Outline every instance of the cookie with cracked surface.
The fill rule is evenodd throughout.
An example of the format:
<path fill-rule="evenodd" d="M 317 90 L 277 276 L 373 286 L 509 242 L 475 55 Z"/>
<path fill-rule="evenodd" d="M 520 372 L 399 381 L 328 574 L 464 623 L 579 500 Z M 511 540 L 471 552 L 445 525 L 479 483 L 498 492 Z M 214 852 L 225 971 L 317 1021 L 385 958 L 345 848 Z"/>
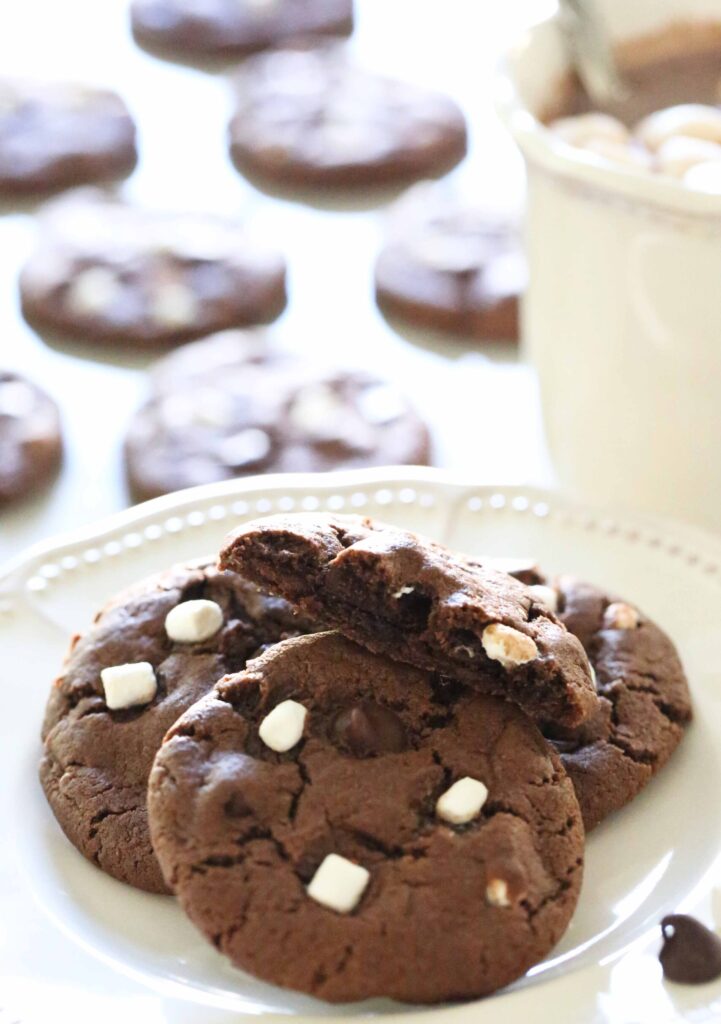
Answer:
<path fill-rule="evenodd" d="M 594 669 L 600 705 L 591 719 L 578 729 L 549 728 L 544 731 L 557 748 L 577 792 L 587 832 L 608 815 L 629 803 L 667 762 L 679 744 L 692 717 L 691 698 L 683 667 L 674 645 L 666 633 L 635 606 L 608 594 L 600 588 L 565 575 L 551 581 L 538 571 L 533 588 L 540 600 L 546 600 L 569 630 L 580 639 Z"/>
<path fill-rule="evenodd" d="M 12 371 L 0 370 L 0 505 L 25 497 L 46 484 L 56 475 L 62 460 L 62 437 L 59 411 L 54 401 L 34 383 Z"/>
<path fill-rule="evenodd" d="M 577 725 L 594 713 L 598 704 L 589 664 L 581 644 L 528 588 L 505 573 L 466 560 L 441 545 L 403 530 L 356 516 L 299 514 L 272 516 L 246 524 L 228 537 L 220 557 L 220 566 L 237 571 L 272 592 L 276 592 L 370 650 L 455 678 L 484 691 L 516 701 L 535 721 Z"/>
<path fill-rule="evenodd" d="M 0 196 L 7 198 L 31 196 L 90 182 L 103 181 L 123 177 L 131 172 L 137 160 L 134 123 L 122 99 L 113 92 L 72 82 L 49 82 L 2 77 L 0 81 Z"/>
<path fill-rule="evenodd" d="M 40 331 L 49 331 L 96 344 L 119 344 L 141 349 L 169 346 L 225 328 L 268 322 L 278 316 L 286 304 L 285 261 L 279 253 L 252 238 L 238 222 L 209 215 L 143 210 L 88 189 L 46 205 L 38 244 L 20 273 L 21 307 L 26 320 Z"/>
<path fill-rule="evenodd" d="M 366 372 L 321 367 L 270 347 L 262 348 L 248 333 L 228 332 L 179 349 L 158 363 L 153 374 L 153 394 L 136 413 L 127 432 L 124 452 L 129 487 L 135 500 L 143 500 L 186 487 L 251 474 L 278 472 L 310 472 L 393 464 L 427 464 L 431 456 L 428 429 L 403 394 L 393 386 Z"/>
<path fill-rule="evenodd" d="M 519 334 L 519 299 L 526 285 L 527 272 L 517 226 L 512 219 L 492 210 L 474 206 L 449 192 L 445 185 L 424 183 L 408 191 L 396 204 L 390 215 L 386 241 L 376 261 L 375 272 L 376 299 L 383 312 L 419 328 L 428 328 L 482 341 L 492 340 L 517 341 Z"/>
<path fill-rule="evenodd" d="M 478 997 L 509 983 L 546 955 L 566 929 L 578 897 L 582 874 L 583 830 L 576 797 L 557 756 L 528 718 L 513 706 L 427 672 L 373 654 L 334 632 L 285 641 L 218 686 L 174 725 L 157 756 L 149 784 L 149 812 L 154 845 L 166 877 L 190 918 L 234 964 L 268 981 L 338 1003 L 380 996 L 421 1003 Z"/>
<path fill-rule="evenodd" d="M 252 57 L 242 67 L 235 81 L 236 112 L 229 127 L 231 157 L 238 169 L 268 183 L 288 187 L 354 189 L 398 185 L 445 172 L 462 160 L 467 147 L 466 126 L 461 110 L 448 96 L 376 74 L 355 65 L 341 43 L 308 47 L 285 48 Z"/>
<path fill-rule="evenodd" d="M 226 59 L 242 57 L 304 35 L 347 35 L 353 30 L 353 0 L 189 0 L 133 0 L 131 7 L 131 22 L 133 34 L 137 42 L 146 47 L 185 59 L 217 58 Z"/>
<path fill-rule="evenodd" d="M 67 837 L 90 860 L 112 876 L 148 891 L 163 892 L 167 890 L 150 844 L 146 806 L 147 781 L 154 756 L 168 727 L 226 673 L 238 670 L 265 645 L 310 629 L 310 623 L 295 614 L 283 600 L 262 594 L 237 576 L 220 573 L 207 563 L 172 569 L 118 595 L 96 618 L 86 635 L 74 638 L 62 672 L 51 690 L 43 726 L 44 749 L 39 775 L 50 806 Z"/>

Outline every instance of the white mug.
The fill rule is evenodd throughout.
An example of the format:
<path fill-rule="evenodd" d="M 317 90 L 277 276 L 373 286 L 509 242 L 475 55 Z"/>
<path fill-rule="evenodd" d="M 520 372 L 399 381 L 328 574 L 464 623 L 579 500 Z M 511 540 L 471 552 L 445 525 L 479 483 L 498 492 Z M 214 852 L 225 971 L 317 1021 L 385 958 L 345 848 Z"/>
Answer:
<path fill-rule="evenodd" d="M 527 242 L 531 277 L 523 314 L 525 346 L 540 378 L 545 425 L 551 454 L 562 487 L 584 498 L 673 516 L 721 529 L 721 196 L 692 191 L 674 179 L 609 165 L 593 154 L 566 146 L 535 117 L 551 105 L 568 62 L 556 16 L 530 29 L 506 57 L 499 76 L 499 108 L 525 156 L 528 180 Z M 721 31 L 721 0 L 597 0 L 615 44 L 664 32 L 681 46 L 694 32 Z"/>

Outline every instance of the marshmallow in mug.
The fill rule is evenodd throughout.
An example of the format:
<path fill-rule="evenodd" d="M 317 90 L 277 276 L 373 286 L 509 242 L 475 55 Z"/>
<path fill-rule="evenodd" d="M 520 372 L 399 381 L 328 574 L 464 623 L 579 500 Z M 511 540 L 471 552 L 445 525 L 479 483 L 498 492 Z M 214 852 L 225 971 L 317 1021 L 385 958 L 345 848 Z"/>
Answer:
<path fill-rule="evenodd" d="M 713 192 L 721 192 L 721 108 L 699 104 L 683 104 L 654 112 L 640 121 L 631 132 L 617 119 L 609 115 L 595 112 L 557 119 L 549 125 L 550 130 L 569 145 L 591 152 L 609 162 L 628 168 L 677 178 L 690 188 Z M 696 168 L 707 168 L 697 173 Z"/>

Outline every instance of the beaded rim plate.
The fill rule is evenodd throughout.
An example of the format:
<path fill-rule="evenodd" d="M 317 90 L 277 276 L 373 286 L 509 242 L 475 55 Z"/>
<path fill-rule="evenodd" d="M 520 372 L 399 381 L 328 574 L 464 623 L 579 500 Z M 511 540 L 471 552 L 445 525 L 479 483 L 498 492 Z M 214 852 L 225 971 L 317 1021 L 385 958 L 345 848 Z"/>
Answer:
<path fill-rule="evenodd" d="M 121 1022 L 132 1016 L 146 1024 L 228 1024 L 250 1016 L 278 1022 L 292 1016 L 308 1024 L 347 1017 L 392 1016 L 409 1023 L 472 1024 L 480 1014 L 492 1024 L 509 1024 L 527 1015 L 538 1024 L 707 1022 L 721 1019 L 721 981 L 694 988 L 664 984 L 657 958 L 660 918 L 670 911 L 687 911 L 721 927 L 721 904 L 713 897 L 721 878 L 721 810 L 715 794 L 721 753 L 721 669 L 718 665 L 721 624 L 721 539 L 690 527 L 635 516 L 598 512 L 534 488 L 491 488 L 433 470 L 395 468 L 321 475 L 278 476 L 231 481 L 157 499 L 68 537 L 32 548 L 0 573 L 0 677 L 6 696 L 0 731 L 2 841 L 0 848 L 0 1024 Z M 468 553 L 537 559 L 549 572 L 570 571 L 624 595 L 662 624 L 680 647 L 693 689 L 697 719 L 671 764 L 632 805 L 603 824 L 588 838 L 584 891 L 570 929 L 548 959 L 509 989 L 479 1003 L 420 1009 L 382 1001 L 336 1007 L 262 983 L 230 967 L 195 931 L 170 898 L 139 893 L 101 874 L 66 842 L 45 804 L 36 776 L 38 733 L 47 691 L 73 631 L 86 628 L 95 609 L 119 588 L 168 565 L 216 551 L 227 530 L 243 520 L 275 511 L 319 510 L 370 514 L 430 535 Z"/>

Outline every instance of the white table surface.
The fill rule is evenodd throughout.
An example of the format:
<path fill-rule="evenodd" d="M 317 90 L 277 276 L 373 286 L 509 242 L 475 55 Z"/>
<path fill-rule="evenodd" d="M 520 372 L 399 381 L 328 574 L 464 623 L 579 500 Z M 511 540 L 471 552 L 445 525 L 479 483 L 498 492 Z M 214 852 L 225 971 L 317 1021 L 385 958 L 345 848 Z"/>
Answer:
<path fill-rule="evenodd" d="M 348 360 L 399 381 L 431 424 L 436 440 L 436 465 L 472 471 L 481 482 L 552 482 L 544 447 L 534 376 L 510 347 L 468 345 L 436 337 L 398 335 L 378 314 L 372 296 L 372 264 L 382 236 L 383 207 L 362 211 L 323 210 L 263 195 L 232 169 L 225 148 L 225 130 L 230 104 L 224 77 L 155 59 L 137 47 L 129 34 L 127 0 L 27 0 L 0 5 L 0 68 L 3 72 L 77 78 L 113 86 L 124 96 L 139 126 L 140 163 L 121 191 L 129 197 L 157 207 L 208 210 L 244 216 L 288 255 L 290 304 L 274 329 L 285 344 L 334 362 Z M 119 453 L 125 425 L 146 390 L 145 357 L 102 354 L 86 348 L 44 343 L 19 317 L 16 274 L 35 237 L 32 208 L 0 210 L 0 365 L 24 371 L 56 397 L 62 407 L 67 445 L 65 464 L 57 483 L 40 497 L 0 512 L 0 565 L 32 543 L 93 521 L 128 505 Z M 468 195 L 507 207 L 523 201 L 523 172 L 520 157 L 494 114 L 491 87 L 495 62 L 504 45 L 524 23 L 547 12 L 547 0 L 513 0 L 512 4 L 454 0 L 357 0 L 357 27 L 350 44 L 367 65 L 448 91 L 462 103 L 471 127 L 471 152 L 453 176 Z"/>

